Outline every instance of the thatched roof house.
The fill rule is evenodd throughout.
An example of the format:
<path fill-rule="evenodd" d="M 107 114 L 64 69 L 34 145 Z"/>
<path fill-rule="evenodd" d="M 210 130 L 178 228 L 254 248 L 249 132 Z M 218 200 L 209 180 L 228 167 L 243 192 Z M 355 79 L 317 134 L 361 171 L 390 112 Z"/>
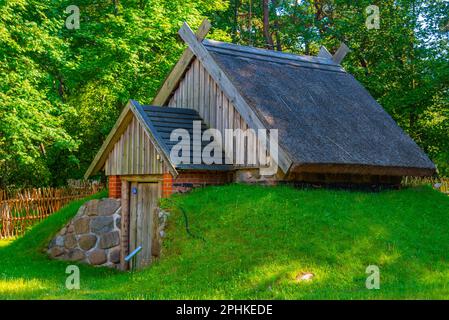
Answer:
<path fill-rule="evenodd" d="M 103 169 L 109 178 L 110 197 L 122 197 L 122 215 L 131 219 L 123 219 L 122 231 L 132 239 L 146 237 L 134 229 L 142 215 L 136 213 L 156 206 L 155 199 L 198 186 L 236 181 L 275 183 L 282 181 L 334 184 L 398 185 L 403 176 L 429 176 L 435 174 L 435 166 L 418 146 L 395 122 L 356 79 L 339 65 L 344 55 L 344 47 L 333 56 L 323 48 L 318 57 L 302 56 L 208 40 L 204 40 L 210 26 L 206 20 L 195 35 L 186 23 L 178 32 L 188 46 L 149 107 L 132 100 L 127 105 L 86 173 L 86 178 Z M 221 133 L 222 145 L 216 152 L 225 163 L 211 163 L 202 159 L 194 163 L 174 162 L 172 149 L 181 144 L 200 153 L 206 150 L 210 141 L 173 141 L 172 132 L 177 129 L 190 134 L 195 133 L 195 122 L 201 135 L 214 127 Z M 227 129 L 239 129 L 247 134 L 246 140 L 224 139 Z M 265 138 L 250 130 L 269 130 Z M 134 249 L 137 241 L 132 242 L 128 247 L 124 247 L 124 253 Z M 266 167 L 278 169 L 269 175 L 264 174 Z M 263 146 L 268 140 L 270 148 L 266 151 Z M 236 144 L 235 148 L 228 149 L 228 144 Z M 195 160 L 195 153 L 187 158 Z"/>
<path fill-rule="evenodd" d="M 385 175 L 431 175 L 435 169 L 433 164 L 417 145 L 395 122 L 357 80 L 340 66 L 330 59 L 315 57 L 305 57 L 240 46 L 231 44 L 205 40 L 203 44 L 219 67 L 228 77 L 248 104 L 267 128 L 279 129 L 279 143 L 293 162 L 289 172 L 322 172 Z"/>
<path fill-rule="evenodd" d="M 142 106 L 133 100 L 124 112 L 134 111 L 136 119 L 141 121 L 140 125 L 144 128 L 172 174 L 176 177 L 178 170 L 237 171 L 257 168 L 257 164 L 173 164 L 170 158 L 170 150 L 178 142 L 170 141 L 170 132 L 178 127 L 192 131 L 192 120 L 202 121 L 202 132 L 208 128 L 227 129 L 278 129 L 278 171 L 275 180 L 300 180 L 314 182 L 364 182 L 368 183 L 396 181 L 403 176 L 429 176 L 435 173 L 435 166 L 421 149 L 395 122 L 357 80 L 343 69 L 326 50 L 317 57 L 303 56 L 208 40 L 199 41 L 206 35 L 209 26 L 206 21 L 195 36 L 186 24 L 181 28 L 180 33 L 188 47 L 152 103 L 167 107 Z M 108 139 L 86 174 L 87 177 L 105 166 L 110 151 L 117 139 Z M 120 170 L 109 170 L 110 175 L 121 175 Z M 111 136 L 118 135 L 113 129 Z M 131 170 L 127 174 L 139 173 Z M 115 165 L 109 161 L 108 166 Z"/>

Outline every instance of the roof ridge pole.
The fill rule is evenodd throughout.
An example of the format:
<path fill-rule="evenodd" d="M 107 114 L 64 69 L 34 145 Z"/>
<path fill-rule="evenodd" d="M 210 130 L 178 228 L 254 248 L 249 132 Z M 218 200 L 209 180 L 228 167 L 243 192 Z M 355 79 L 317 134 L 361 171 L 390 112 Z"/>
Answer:
<path fill-rule="evenodd" d="M 157 106 L 161 106 L 165 105 L 168 101 L 172 93 L 176 88 L 187 69 L 194 57 L 193 53 L 188 46 L 184 51 L 181 57 L 170 72 L 165 80 L 151 103 L 153 105 Z M 211 27 L 211 23 L 205 18 L 202 22 L 195 35 L 200 42 L 206 37 Z"/>
<path fill-rule="evenodd" d="M 340 64 L 348 53 L 351 52 L 351 51 L 348 46 L 344 43 L 342 42 L 339 48 L 333 56 L 332 58 L 335 63 Z"/>

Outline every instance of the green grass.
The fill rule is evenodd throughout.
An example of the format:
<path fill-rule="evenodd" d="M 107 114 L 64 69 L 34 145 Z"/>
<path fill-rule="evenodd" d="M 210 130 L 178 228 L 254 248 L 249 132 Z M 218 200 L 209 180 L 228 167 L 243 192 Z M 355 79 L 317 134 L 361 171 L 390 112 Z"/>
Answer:
<path fill-rule="evenodd" d="M 65 289 L 65 269 L 68 263 L 49 260 L 45 255 L 44 248 L 54 233 L 75 214 L 82 201 L 75 202 L 36 226 L 23 237 L 5 246 L 0 245 L 0 298 L 67 299 L 228 299 L 449 299 L 449 198 L 427 187 L 377 193 L 318 190 L 299 190 L 288 187 L 272 187 L 231 185 L 196 190 L 188 195 L 176 196 L 164 203 L 164 207 L 172 207 L 162 259 L 147 269 L 132 274 L 81 265 L 81 290 L 69 290 Z M 366 269 L 368 265 L 378 265 L 381 273 L 380 291 L 365 289 Z M 205 239 L 193 238 L 186 233 L 183 215 L 174 208 L 174 203 L 186 209 L 192 233 Z M 311 282 L 296 282 L 295 277 L 302 272 L 311 272 L 316 275 Z"/>

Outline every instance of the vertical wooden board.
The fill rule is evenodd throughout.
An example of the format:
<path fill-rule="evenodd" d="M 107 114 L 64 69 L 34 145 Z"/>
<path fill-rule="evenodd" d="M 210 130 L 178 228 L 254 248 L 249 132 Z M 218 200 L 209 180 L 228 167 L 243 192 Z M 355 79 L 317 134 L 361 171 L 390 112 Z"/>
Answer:
<path fill-rule="evenodd" d="M 132 125 L 132 133 L 131 137 L 132 145 L 132 157 L 130 161 L 131 165 L 131 170 L 130 174 L 134 174 L 132 173 L 135 172 L 136 154 L 137 145 L 136 144 L 136 125 L 137 121 L 134 117 Z"/>
<path fill-rule="evenodd" d="M 202 119 L 206 118 L 205 117 L 204 108 L 204 94 L 205 90 L 204 85 L 204 70 L 199 61 L 198 64 L 199 82 L 198 91 L 198 112 Z"/>
<path fill-rule="evenodd" d="M 217 89 L 216 100 L 216 129 L 222 131 L 222 116 L 223 112 L 222 101 L 222 93 L 220 93 Z"/>
<path fill-rule="evenodd" d="M 188 71 L 186 74 L 185 84 L 186 88 L 186 103 L 184 107 L 186 108 L 190 108 L 191 99 L 190 84 L 191 83 L 190 80 L 191 74 L 190 67 Z"/>
<path fill-rule="evenodd" d="M 190 87 L 191 96 L 190 107 L 191 109 L 195 109 L 195 85 L 194 87 L 195 79 L 195 64 L 192 64 L 191 73 L 190 84 L 189 88 Z"/>
<path fill-rule="evenodd" d="M 184 85 L 183 83 L 185 94 L 184 100 L 184 104 L 183 106 L 184 108 L 188 108 L 189 100 L 190 96 L 189 95 L 189 86 L 188 86 L 190 74 L 189 69 L 186 73 L 184 79 Z"/>
<path fill-rule="evenodd" d="M 248 140 L 246 153 L 248 156 L 248 164 L 252 165 L 250 166 L 255 166 L 257 163 L 257 157 L 256 138 L 254 132 L 248 128 L 246 129 L 251 131 L 249 131 Z"/>
<path fill-rule="evenodd" d="M 114 151 L 114 157 L 113 155 L 114 162 L 113 166 L 114 166 L 113 170 L 115 175 L 116 174 L 118 173 L 116 172 L 120 172 L 120 159 L 118 155 L 119 155 L 119 145 L 120 139 L 114 146 L 113 153 Z"/>
<path fill-rule="evenodd" d="M 121 250 L 120 251 L 120 266 L 122 270 L 125 270 L 127 265 L 124 259 L 129 253 L 129 242 L 130 244 L 129 238 L 130 232 L 129 234 L 130 211 L 130 202 L 129 195 L 130 197 L 129 187 L 130 185 L 128 181 L 122 181 L 121 196 L 121 225 L 120 227 L 121 231 L 120 246 Z M 125 237 L 126 233 L 129 236 Z"/>
<path fill-rule="evenodd" d="M 228 127 L 226 128 L 233 129 L 234 127 L 234 106 L 228 101 Z"/>
<path fill-rule="evenodd" d="M 150 244 L 148 240 L 148 235 L 149 231 L 148 224 L 148 208 L 149 204 L 151 195 L 148 188 L 149 184 L 145 183 L 140 183 L 139 187 L 141 194 L 141 202 L 142 200 L 141 209 L 141 220 L 142 218 L 141 225 L 141 243 L 142 247 L 140 265 L 141 267 L 146 265 L 148 256 L 149 248 Z"/>
<path fill-rule="evenodd" d="M 233 129 L 234 127 L 234 109 L 231 103 L 230 104 L 228 100 L 227 102 L 228 106 L 228 121 L 226 130 L 227 129 Z M 225 150 L 232 150 L 232 152 L 226 153 L 226 156 L 230 159 L 234 158 L 233 157 L 234 150 L 233 141 L 227 141 L 225 140 L 226 145 L 225 146 Z M 225 138 L 225 129 L 222 134 Z"/>
<path fill-rule="evenodd" d="M 121 168 L 122 174 L 125 174 L 124 162 L 127 156 L 127 139 L 125 139 L 126 135 L 126 129 L 122 137 L 123 139 L 123 148 L 122 159 Z"/>
<path fill-rule="evenodd" d="M 114 167 L 116 160 L 116 158 L 115 147 L 112 151 L 111 149 L 110 155 L 109 155 L 111 160 L 110 167 L 111 174 L 114 174 L 115 173 L 115 169 Z"/>
<path fill-rule="evenodd" d="M 149 157 L 150 171 L 153 172 L 155 171 L 153 159 L 154 157 L 154 152 L 155 150 L 152 146 L 149 150 L 149 155 L 148 155 Z"/>
<path fill-rule="evenodd" d="M 125 174 L 129 174 L 130 170 L 129 169 L 129 164 L 131 156 L 130 151 L 131 153 L 131 143 L 130 136 L 131 124 L 130 124 L 127 129 L 126 132 L 126 142 L 127 140 L 126 147 L 126 152 L 127 152 L 126 156 L 123 160 L 124 175 Z"/>
<path fill-rule="evenodd" d="M 125 136 L 125 144 L 124 149 L 126 150 L 126 154 L 124 155 L 122 165 L 124 175 L 125 174 L 129 174 L 129 169 L 128 164 L 129 166 L 130 150 L 130 141 L 129 137 L 130 133 L 130 124 L 124 134 Z"/>
<path fill-rule="evenodd" d="M 137 195 L 132 191 L 137 187 L 137 183 L 133 182 L 132 184 L 131 182 L 130 193 L 130 206 L 129 235 L 129 251 L 131 252 L 135 250 L 136 248 L 137 238 L 136 240 L 137 232 Z M 133 267 L 133 263 L 130 263 L 131 268 Z"/>
<path fill-rule="evenodd" d="M 108 176 L 110 175 L 110 171 L 109 167 L 110 163 L 109 160 L 111 159 L 110 155 L 107 160 L 106 158 L 105 167 L 105 175 Z"/>
<path fill-rule="evenodd" d="M 152 161 L 151 163 L 152 159 L 152 153 L 154 149 L 154 148 L 151 141 L 149 141 L 149 146 L 147 155 L 148 159 L 148 164 L 150 173 L 151 172 L 153 172 Z"/>
<path fill-rule="evenodd" d="M 228 119 L 229 109 L 228 100 L 224 94 L 223 95 L 223 114 L 222 118 L 223 124 L 223 133 L 225 129 L 228 128 Z"/>
<path fill-rule="evenodd" d="M 229 120 L 228 122 L 229 112 L 229 106 L 228 99 L 223 94 L 223 113 L 222 118 L 223 126 L 221 131 L 222 135 L 223 142 L 222 143 L 223 147 L 226 148 L 225 131 L 229 126 Z"/>
<path fill-rule="evenodd" d="M 177 98 L 176 100 L 177 95 L 177 91 L 176 90 L 172 96 L 171 96 L 169 104 L 169 107 L 172 107 L 176 105 L 176 102 Z"/>
<path fill-rule="evenodd" d="M 243 144 L 244 156 L 244 160 L 245 158 L 244 163 L 246 164 L 248 159 L 247 158 L 247 148 L 248 140 L 246 139 L 244 139 Z M 245 122 L 244 124 L 243 122 L 242 126 L 242 130 L 245 131 L 249 128 L 248 127 Z"/>
<path fill-rule="evenodd" d="M 149 172 L 147 170 L 147 164 L 146 159 L 148 144 L 148 139 L 144 130 L 142 131 L 143 141 L 142 159 L 143 164 L 142 165 L 142 173 L 145 174 L 149 174 Z"/>
<path fill-rule="evenodd" d="M 133 174 L 137 174 L 139 173 L 141 149 L 140 142 L 141 144 L 140 136 L 141 138 L 141 129 L 139 124 L 136 120 L 136 126 L 135 131 L 136 129 L 135 137 L 136 143 L 135 150 L 136 154 L 135 161 L 135 170 L 133 170 Z"/>
<path fill-rule="evenodd" d="M 188 97 L 187 108 L 192 109 L 193 99 L 193 85 L 192 87 L 193 81 L 192 82 L 193 76 L 193 64 L 192 64 L 188 72 L 188 76 L 186 86 L 187 84 Z"/>
<path fill-rule="evenodd" d="M 158 218 L 157 214 L 156 209 L 158 205 L 159 195 L 159 183 L 151 183 L 151 206 L 149 218 L 150 222 L 149 226 L 150 230 L 150 245 L 151 243 L 150 249 L 151 249 L 149 257 L 151 262 L 153 256 L 159 255 L 160 248 L 159 247 L 158 223 Z"/>
<path fill-rule="evenodd" d="M 195 59 L 193 67 L 193 95 L 194 99 L 191 107 L 197 111 L 199 111 L 199 76 L 200 78 L 199 69 L 199 63 L 198 59 Z"/>
<path fill-rule="evenodd" d="M 240 150 L 239 139 L 236 137 L 234 137 L 234 153 L 233 157 L 234 161 L 234 165 L 237 165 L 238 155 L 237 151 Z M 234 120 L 234 129 L 240 129 L 240 118 L 238 115 Z"/>
<path fill-rule="evenodd" d="M 216 116 L 217 110 L 217 104 L 216 89 L 216 85 L 213 81 L 211 77 L 209 75 L 210 85 L 210 127 L 215 128 L 217 128 Z"/>
<path fill-rule="evenodd" d="M 179 83 L 178 88 L 177 87 L 176 91 L 178 94 L 178 98 L 176 102 L 175 107 L 179 107 L 180 103 L 181 103 L 183 94 L 182 87 L 182 79 Z"/>
<path fill-rule="evenodd" d="M 181 105 L 178 105 L 179 108 L 181 106 L 184 107 L 186 106 L 187 95 L 187 92 L 185 82 L 186 82 L 185 78 L 184 78 L 181 83 L 182 93 Z"/>
<path fill-rule="evenodd" d="M 207 125 L 210 126 L 210 91 L 209 80 L 209 76 L 206 70 L 202 66 L 204 78 L 204 102 L 203 100 L 204 106 L 204 116 L 203 118 Z"/>
<path fill-rule="evenodd" d="M 116 144 L 115 148 L 117 149 L 117 157 L 115 158 L 117 171 L 115 172 L 119 175 L 122 174 L 122 169 L 121 165 L 123 160 L 122 153 L 123 155 L 123 148 L 122 148 L 124 140 L 122 136 Z"/>
<path fill-rule="evenodd" d="M 136 230 L 136 246 L 143 246 L 141 247 L 145 249 L 143 241 L 144 239 L 142 231 L 143 223 L 143 219 L 145 207 L 144 208 L 145 192 L 145 187 L 144 189 L 145 184 L 138 183 L 137 194 L 137 198 L 138 200 L 136 214 L 136 225 L 137 223 Z M 137 255 L 136 259 L 136 263 L 138 267 L 142 267 L 142 257 L 143 253 L 141 252 Z"/>
<path fill-rule="evenodd" d="M 181 92 L 180 90 L 176 90 L 176 94 L 175 99 L 174 107 L 177 107 L 181 98 Z"/>
<path fill-rule="evenodd" d="M 142 174 L 145 174 L 145 162 L 144 164 L 146 148 L 145 142 L 148 140 L 145 133 L 143 126 L 140 126 L 141 145 L 140 150 L 140 168 L 139 172 Z"/>

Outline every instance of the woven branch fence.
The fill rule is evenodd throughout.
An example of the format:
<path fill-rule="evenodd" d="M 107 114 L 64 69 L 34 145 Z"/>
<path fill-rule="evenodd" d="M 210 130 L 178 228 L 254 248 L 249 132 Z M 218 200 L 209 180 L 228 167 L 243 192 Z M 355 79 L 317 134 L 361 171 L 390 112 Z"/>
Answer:
<path fill-rule="evenodd" d="M 405 177 L 403 180 L 402 185 L 407 186 L 414 187 L 424 185 L 430 185 L 441 192 L 449 195 L 449 178 L 421 178 L 409 177 Z"/>
<path fill-rule="evenodd" d="M 4 239 L 22 235 L 34 224 L 46 218 L 73 200 L 77 200 L 96 193 L 101 190 L 104 186 L 98 183 L 84 182 L 79 183 L 69 182 L 69 186 L 61 188 L 49 188 L 27 189 L 16 191 L 12 191 L 0 190 L 0 239 Z"/>

